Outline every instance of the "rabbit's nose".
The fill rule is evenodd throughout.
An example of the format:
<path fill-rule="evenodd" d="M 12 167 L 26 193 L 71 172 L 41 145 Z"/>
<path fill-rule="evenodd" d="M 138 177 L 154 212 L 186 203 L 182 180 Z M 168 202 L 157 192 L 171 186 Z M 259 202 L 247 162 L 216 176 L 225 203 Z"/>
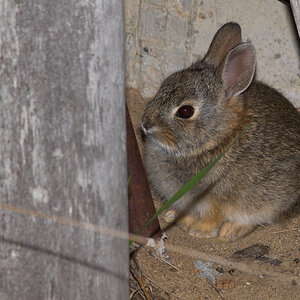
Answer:
<path fill-rule="evenodd" d="M 151 122 L 149 117 L 148 116 L 144 116 L 142 119 L 141 123 L 141 127 L 145 134 L 151 127 Z"/>

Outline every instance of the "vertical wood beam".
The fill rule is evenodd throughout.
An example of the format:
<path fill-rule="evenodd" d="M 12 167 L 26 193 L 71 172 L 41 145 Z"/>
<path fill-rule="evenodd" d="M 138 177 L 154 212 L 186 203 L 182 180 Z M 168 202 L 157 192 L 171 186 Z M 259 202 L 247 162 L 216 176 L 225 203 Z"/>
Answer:
<path fill-rule="evenodd" d="M 122 1 L 116 0 L 50 0 L 2 0 L 0 6 L 0 185 L 0 202 L 53 215 L 71 218 L 83 222 L 124 230 L 128 227 L 124 76 L 123 39 L 123 12 Z M 0 211 L 0 274 L 1 278 L 0 299 L 128 299 L 128 241 L 65 225 L 47 219 L 43 220 L 27 215 L 20 215 L 7 211 Z"/>

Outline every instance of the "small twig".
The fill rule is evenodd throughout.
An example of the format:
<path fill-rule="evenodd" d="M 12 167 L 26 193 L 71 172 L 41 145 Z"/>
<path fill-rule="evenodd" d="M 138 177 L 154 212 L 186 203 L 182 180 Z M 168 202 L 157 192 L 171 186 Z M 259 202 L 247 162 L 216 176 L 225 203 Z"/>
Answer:
<path fill-rule="evenodd" d="M 131 285 L 133 281 L 135 286 L 136 285 L 138 287 L 134 287 L 130 286 L 130 290 L 132 291 L 129 298 L 130 299 L 137 293 L 143 300 L 147 300 L 139 282 L 136 278 L 134 274 L 134 273 L 130 267 L 130 274 L 133 279 L 130 278 L 130 285 Z"/>
<path fill-rule="evenodd" d="M 180 273 L 185 275 L 189 275 L 190 274 L 186 272 L 181 270 L 177 267 L 169 262 L 163 259 L 158 257 L 155 253 L 151 252 L 151 255 L 155 258 L 160 262 L 164 264 L 166 264 L 174 268 L 180 272 Z M 226 298 L 225 298 L 220 290 L 208 280 L 207 281 L 216 291 L 220 296 L 222 300 L 226 300 Z M 196 284 L 193 279 L 190 283 L 192 283 L 196 288 L 197 286 L 197 284 Z M 146 251 L 147 249 L 144 247 L 141 248 Z M 148 278 L 146 277 L 148 276 L 144 275 L 145 278 Z"/>
<path fill-rule="evenodd" d="M 165 293 L 169 295 L 173 296 L 179 299 L 187 300 L 191 300 L 186 298 L 185 298 L 172 293 L 166 290 L 159 285 L 147 276 L 145 275 L 143 275 L 147 280 L 160 289 Z"/>
<path fill-rule="evenodd" d="M 143 291 L 145 296 L 146 296 L 147 300 L 151 300 L 151 299 L 146 289 L 144 282 L 142 278 L 142 276 L 145 276 L 141 274 L 141 276 L 139 276 L 137 272 L 132 268 L 131 271 L 133 275 L 139 283 L 141 288 L 142 288 Z"/>
<path fill-rule="evenodd" d="M 272 234 L 283 233 L 293 231 L 300 231 L 300 228 L 292 228 L 294 229 L 289 229 L 273 232 L 270 233 Z"/>
<path fill-rule="evenodd" d="M 138 263 L 135 256 L 132 256 L 132 261 L 135 266 L 135 268 L 132 266 L 130 269 L 131 272 L 138 282 L 143 291 L 145 296 L 148 299 L 146 300 L 151 300 L 151 299 L 147 291 L 144 283 L 143 276 L 144 276 Z M 137 271 L 135 269 L 136 267 Z"/>
<path fill-rule="evenodd" d="M 140 290 L 138 289 L 131 289 L 133 290 L 130 295 L 129 298 L 131 300 L 135 294 Z"/>
<path fill-rule="evenodd" d="M 174 265 L 166 260 L 157 256 L 155 253 L 151 252 L 151 255 L 155 258 L 160 262 L 163 264 L 166 264 L 177 270 L 179 272 L 183 274 L 185 274 L 185 272 L 184 272 Z M 143 248 L 145 249 L 144 246 Z"/>
<path fill-rule="evenodd" d="M 226 299 L 220 289 L 219 289 L 208 279 L 206 280 L 209 285 L 218 293 L 222 300 L 226 300 Z"/>

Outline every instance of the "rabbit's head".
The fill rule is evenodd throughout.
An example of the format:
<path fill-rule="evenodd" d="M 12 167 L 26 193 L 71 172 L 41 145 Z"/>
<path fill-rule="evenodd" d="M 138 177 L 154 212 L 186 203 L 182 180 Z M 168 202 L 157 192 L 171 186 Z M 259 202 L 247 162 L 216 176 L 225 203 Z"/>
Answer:
<path fill-rule="evenodd" d="M 239 25 L 234 23 L 227 23 L 216 33 L 204 59 L 195 63 L 187 69 L 174 73 L 165 80 L 154 98 L 147 106 L 141 124 L 147 140 L 153 143 L 163 151 L 170 155 L 184 156 L 213 148 L 219 139 L 226 138 L 228 127 L 233 126 L 242 118 L 246 108 L 242 94 L 251 84 L 255 71 L 256 60 L 254 47 L 249 43 L 241 43 L 241 31 Z"/>

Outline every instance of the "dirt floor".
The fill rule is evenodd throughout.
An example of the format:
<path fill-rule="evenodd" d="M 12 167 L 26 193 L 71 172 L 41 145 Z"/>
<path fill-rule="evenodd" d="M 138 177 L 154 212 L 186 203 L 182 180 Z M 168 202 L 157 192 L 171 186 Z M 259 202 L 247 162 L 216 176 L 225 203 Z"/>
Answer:
<path fill-rule="evenodd" d="M 196 238 L 185 233 L 177 226 L 172 226 L 164 231 L 167 237 L 164 242 L 167 248 L 163 257 L 156 253 L 156 249 L 149 247 L 141 247 L 132 255 L 131 264 L 131 299 L 186 299 L 190 300 L 211 299 L 226 299 L 230 300 L 245 299 L 300 299 L 300 216 L 283 220 L 273 226 L 261 227 L 248 236 L 232 242 L 226 242 L 215 239 Z M 139 124 L 146 102 L 139 95 L 137 91 L 131 89 L 127 91 L 127 101 L 132 120 L 136 130 L 139 144 L 142 147 L 139 135 Z M 168 245 L 175 245 L 181 253 L 175 252 L 168 249 Z M 162 216 L 160 222 L 162 228 L 167 227 Z M 159 201 L 155 200 L 156 207 L 160 206 Z"/>
<path fill-rule="evenodd" d="M 199 277 L 201 271 L 195 267 L 196 258 L 190 257 L 188 251 L 184 255 L 167 251 L 169 259 L 163 259 L 156 255 L 154 249 L 143 247 L 137 252 L 136 260 L 144 278 L 145 284 L 148 288 L 152 299 L 227 299 L 300 299 L 300 281 L 292 277 L 294 276 L 300 278 L 300 247 L 300 218 L 290 220 L 288 223 L 265 228 L 260 228 L 245 238 L 232 242 L 223 242 L 216 239 L 199 239 L 188 235 L 175 226 L 166 232 L 168 238 L 166 244 L 171 243 L 187 249 L 197 249 L 200 253 L 204 253 L 213 258 L 217 255 L 224 259 L 224 262 L 232 262 L 230 267 L 224 264 L 214 263 L 211 267 L 210 273 L 214 273 L 213 270 L 218 270 L 221 275 L 215 276 L 216 282 L 214 283 L 207 277 Z M 254 251 L 249 255 L 236 257 L 235 252 L 260 243 L 261 247 L 255 247 L 261 249 L 266 248 L 267 253 L 260 256 L 261 253 Z M 235 267 L 235 262 L 242 262 L 249 270 L 253 267 L 257 270 L 256 274 L 250 274 Z M 264 275 L 266 271 L 275 275 Z"/>

